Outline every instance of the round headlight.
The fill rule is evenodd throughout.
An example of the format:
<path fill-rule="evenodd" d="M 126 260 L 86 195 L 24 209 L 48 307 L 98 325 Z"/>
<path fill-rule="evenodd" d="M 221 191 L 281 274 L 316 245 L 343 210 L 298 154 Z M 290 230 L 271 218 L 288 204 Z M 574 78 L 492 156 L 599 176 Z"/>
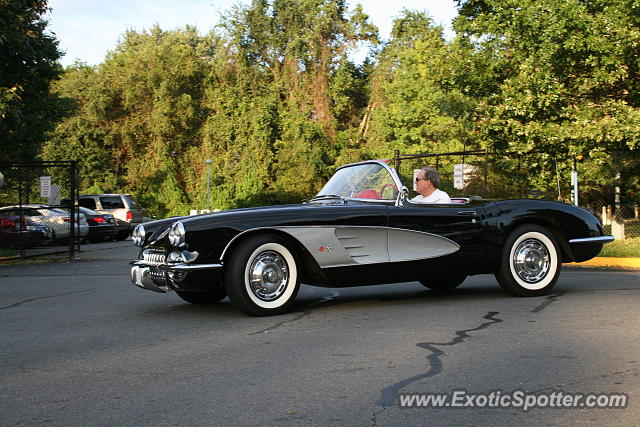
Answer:
<path fill-rule="evenodd" d="M 169 242 L 172 246 L 180 246 L 185 243 L 185 239 L 186 233 L 182 222 L 178 221 L 171 226 L 168 236 Z"/>
<path fill-rule="evenodd" d="M 146 233 L 144 228 L 142 224 L 139 224 L 134 230 L 132 234 L 132 238 L 135 245 L 139 246 L 143 246 L 144 244 Z"/>

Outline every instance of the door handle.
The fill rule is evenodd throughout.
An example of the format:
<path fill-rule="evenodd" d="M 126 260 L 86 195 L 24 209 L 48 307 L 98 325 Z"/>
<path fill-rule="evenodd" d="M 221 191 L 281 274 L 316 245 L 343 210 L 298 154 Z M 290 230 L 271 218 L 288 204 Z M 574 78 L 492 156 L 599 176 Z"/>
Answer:
<path fill-rule="evenodd" d="M 472 216 L 476 216 L 477 214 L 475 210 L 462 210 L 464 211 L 459 211 L 458 210 L 457 215 Z"/>

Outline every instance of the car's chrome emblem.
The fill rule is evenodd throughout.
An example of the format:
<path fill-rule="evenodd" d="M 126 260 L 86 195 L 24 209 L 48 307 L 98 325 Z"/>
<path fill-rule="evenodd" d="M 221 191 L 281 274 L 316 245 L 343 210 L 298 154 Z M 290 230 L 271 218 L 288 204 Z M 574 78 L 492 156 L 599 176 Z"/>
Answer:
<path fill-rule="evenodd" d="M 326 251 L 330 252 L 333 251 L 333 247 L 331 246 L 320 246 L 318 249 L 318 251 L 322 253 L 322 252 Z"/>

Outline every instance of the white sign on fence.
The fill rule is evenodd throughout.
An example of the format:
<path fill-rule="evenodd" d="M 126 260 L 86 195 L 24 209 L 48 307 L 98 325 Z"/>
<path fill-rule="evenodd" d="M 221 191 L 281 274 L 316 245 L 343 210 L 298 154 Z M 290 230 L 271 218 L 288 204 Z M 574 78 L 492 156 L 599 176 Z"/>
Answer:
<path fill-rule="evenodd" d="M 454 164 L 454 188 L 459 189 L 463 189 L 477 171 L 479 167 L 475 166 L 466 164 Z"/>
<path fill-rule="evenodd" d="M 49 199 L 48 198 L 51 193 L 51 176 L 41 176 L 40 179 L 40 197 Z"/>

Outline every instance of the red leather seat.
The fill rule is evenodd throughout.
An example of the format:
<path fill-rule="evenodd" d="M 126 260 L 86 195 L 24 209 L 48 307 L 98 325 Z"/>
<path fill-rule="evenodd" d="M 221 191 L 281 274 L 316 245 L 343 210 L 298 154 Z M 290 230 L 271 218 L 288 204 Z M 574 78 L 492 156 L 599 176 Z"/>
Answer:
<path fill-rule="evenodd" d="M 366 189 L 368 190 L 363 190 L 356 194 L 355 196 L 356 198 L 375 199 L 380 199 L 380 195 L 378 194 L 376 190 L 370 189 Z"/>

